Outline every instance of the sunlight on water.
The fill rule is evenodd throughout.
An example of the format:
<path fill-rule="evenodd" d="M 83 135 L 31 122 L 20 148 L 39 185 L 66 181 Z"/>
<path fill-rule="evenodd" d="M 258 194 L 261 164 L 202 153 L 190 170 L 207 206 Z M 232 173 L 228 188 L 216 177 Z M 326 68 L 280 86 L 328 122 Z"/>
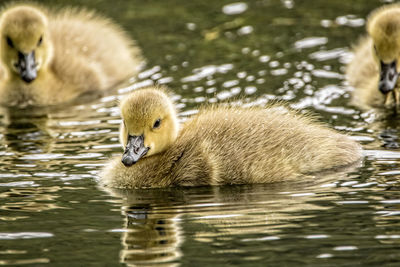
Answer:
<path fill-rule="evenodd" d="M 0 251 L 0 265 L 83 265 L 114 266 L 120 264 L 131 266 L 170 266 L 239 265 L 252 266 L 311 265 L 315 266 L 352 265 L 378 266 L 398 263 L 400 239 L 397 222 L 400 215 L 398 185 L 400 160 L 398 119 L 389 112 L 361 111 L 350 104 L 352 88 L 347 85 L 344 75 L 345 64 L 352 58 L 351 46 L 364 31 L 365 18 L 372 9 L 383 4 L 379 1 L 303 1 L 287 0 L 234 2 L 224 1 L 112 1 L 88 1 L 84 5 L 111 17 L 125 28 L 142 48 L 146 63 L 139 74 L 100 98 L 75 105 L 47 110 L 17 112 L 11 117 L 6 109 L 0 112 L 0 223 L 0 239 L 3 245 Z M 119 102 L 128 92 L 151 85 L 165 85 L 169 87 L 182 121 L 197 113 L 199 105 L 226 102 L 246 107 L 265 106 L 278 100 L 297 110 L 315 114 L 319 120 L 337 130 L 350 135 L 364 146 L 364 161 L 340 173 L 330 173 L 302 181 L 264 185 L 254 185 L 121 191 L 101 189 L 97 185 L 98 173 L 109 157 L 122 153 L 118 134 L 120 121 Z M 63 1 L 42 1 L 46 3 L 65 5 Z M 82 1 L 74 0 L 68 4 L 81 5 Z"/>

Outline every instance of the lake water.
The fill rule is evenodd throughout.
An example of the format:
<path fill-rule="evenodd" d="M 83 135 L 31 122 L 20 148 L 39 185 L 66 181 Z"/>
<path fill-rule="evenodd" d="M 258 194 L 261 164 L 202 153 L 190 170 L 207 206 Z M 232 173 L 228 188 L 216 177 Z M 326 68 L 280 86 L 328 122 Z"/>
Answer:
<path fill-rule="evenodd" d="M 382 5 L 384 1 L 362 0 L 345 1 L 341 0 L 320 1 L 266 0 L 242 2 L 201 0 L 195 1 L 172 0 L 154 1 L 94 0 L 88 1 L 67 1 L 72 5 L 82 4 L 114 19 L 128 31 L 142 49 L 147 62 L 139 76 L 102 98 L 90 102 L 49 111 L 46 117 L 23 111 L 10 118 L 2 117 L 0 127 L 0 265 L 111 266 L 124 265 L 147 266 L 290 266 L 305 265 L 316 266 L 397 265 L 400 261 L 400 184 L 399 119 L 390 112 L 362 111 L 350 104 L 350 90 L 344 79 L 344 67 L 351 57 L 351 46 L 364 31 L 365 18 L 372 9 Z M 154 83 L 165 84 L 173 90 L 183 118 L 194 113 L 200 104 L 235 100 L 243 105 L 264 105 L 272 99 L 283 100 L 294 108 L 315 113 L 326 124 L 351 136 L 363 145 L 365 157 L 361 166 L 346 173 L 336 174 L 310 182 L 233 186 L 120 191 L 105 191 L 97 186 L 98 172 L 110 156 L 122 153 L 118 140 L 119 111 L 116 103 L 123 95 L 136 88 Z M 48 1 L 43 4 L 64 5 L 65 1 Z"/>

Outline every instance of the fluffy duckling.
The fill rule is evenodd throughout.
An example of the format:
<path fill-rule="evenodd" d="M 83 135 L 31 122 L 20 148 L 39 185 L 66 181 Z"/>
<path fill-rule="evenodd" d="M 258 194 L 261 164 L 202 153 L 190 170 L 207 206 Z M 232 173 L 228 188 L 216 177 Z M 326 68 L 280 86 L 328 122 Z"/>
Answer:
<path fill-rule="evenodd" d="M 372 12 L 368 19 L 367 26 L 368 36 L 361 39 L 359 43 L 354 49 L 354 57 L 348 66 L 347 71 L 347 78 L 349 82 L 355 89 L 353 102 L 357 105 L 364 107 L 378 107 L 384 105 L 389 106 L 393 104 L 400 105 L 400 100 L 399 83 L 398 79 L 399 73 L 400 45 L 400 4 L 393 4 L 384 6 Z"/>
<path fill-rule="evenodd" d="M 200 109 L 199 113 L 184 123 L 180 129 L 174 106 L 162 88 L 147 88 L 133 92 L 121 102 L 121 110 L 123 121 L 120 127 L 120 141 L 125 150 L 122 156 L 116 157 L 104 168 L 100 176 L 102 185 L 117 188 L 131 188 L 235 184 L 264 183 L 293 179 L 302 175 L 343 166 L 357 161 L 361 155 L 360 146 L 346 136 L 315 123 L 308 117 L 274 106 L 264 109 L 260 108 L 218 107 L 214 106 Z"/>
<path fill-rule="evenodd" d="M 110 20 L 85 10 L 69 9 L 54 12 L 38 6 L 30 5 L 12 5 L 2 11 L 0 18 L 0 103 L 7 106 L 15 106 L 22 107 L 30 105 L 39 106 L 53 105 L 72 100 L 83 93 L 107 89 L 136 73 L 140 60 L 140 54 L 138 49 L 123 31 Z"/>

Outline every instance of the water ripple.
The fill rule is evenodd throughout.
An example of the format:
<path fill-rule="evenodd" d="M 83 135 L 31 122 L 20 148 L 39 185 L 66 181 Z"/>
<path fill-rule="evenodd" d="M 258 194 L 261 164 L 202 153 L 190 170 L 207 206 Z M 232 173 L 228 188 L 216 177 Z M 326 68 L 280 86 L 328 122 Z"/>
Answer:
<path fill-rule="evenodd" d="M 398 259 L 399 176 L 400 154 L 397 147 L 384 145 L 398 143 L 399 126 L 389 111 L 359 110 L 350 104 L 352 90 L 345 81 L 344 67 L 352 58 L 350 44 L 356 41 L 365 22 L 364 16 L 381 2 L 356 0 L 349 5 L 339 1 L 267 1 L 229 2 L 207 1 L 202 4 L 184 1 L 178 4 L 167 1 L 117 1 L 87 0 L 84 5 L 92 6 L 126 26 L 125 30 L 141 44 L 147 63 L 139 75 L 105 93 L 100 99 L 48 110 L 39 115 L 33 110 L 11 113 L 0 111 L 0 181 L 1 239 L 7 243 L 1 254 L 0 264 L 40 264 L 66 262 L 72 265 L 184 265 L 189 262 L 194 265 L 273 265 L 354 265 L 377 266 L 395 263 Z M 310 112 L 320 121 L 360 142 L 364 148 L 364 162 L 343 172 L 335 172 L 323 176 L 315 175 L 294 182 L 259 185 L 115 191 L 98 187 L 98 174 L 110 156 L 122 154 L 118 133 L 121 121 L 118 103 L 129 92 L 156 84 L 167 84 L 178 109 L 181 123 L 196 114 L 200 105 L 228 103 L 242 107 L 267 106 L 272 102 L 281 102 L 301 113 Z"/>
<path fill-rule="evenodd" d="M 222 10 L 224 14 L 229 15 L 233 15 L 240 14 L 246 11 L 248 7 L 248 6 L 246 3 L 242 2 L 236 2 L 238 3 L 233 3 L 223 6 Z"/>
<path fill-rule="evenodd" d="M 327 43 L 328 42 L 328 38 L 324 37 L 310 37 L 300 40 L 296 41 L 294 44 L 295 48 L 300 49 L 311 48 L 317 46 L 323 45 Z"/>
<path fill-rule="evenodd" d="M 42 238 L 54 237 L 52 233 L 42 232 L 20 232 L 18 233 L 0 233 L 0 240 L 6 240 L 23 239 Z"/>

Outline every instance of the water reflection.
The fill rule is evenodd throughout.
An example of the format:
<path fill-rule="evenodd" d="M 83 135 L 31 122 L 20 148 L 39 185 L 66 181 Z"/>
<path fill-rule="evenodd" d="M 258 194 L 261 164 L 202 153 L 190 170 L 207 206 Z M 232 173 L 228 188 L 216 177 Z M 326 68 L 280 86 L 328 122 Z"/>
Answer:
<path fill-rule="evenodd" d="M 3 145 L 8 148 L 10 152 L 20 154 L 29 151 L 35 151 L 44 153 L 49 152 L 52 141 L 52 134 L 50 129 L 48 129 L 48 118 L 46 112 L 39 109 L 23 110 L 0 108 L 0 114 L 2 121 L 1 126 L 3 129 L 2 133 L 3 137 L 1 141 Z"/>
<path fill-rule="evenodd" d="M 50 260 L 46 258 L 35 258 L 33 259 L 29 259 L 19 260 L 21 259 L 13 260 L 0 260 L 0 265 L 18 265 L 35 264 L 45 264 L 50 262 Z"/>
<path fill-rule="evenodd" d="M 399 126 L 399 122 L 400 118 L 395 110 L 391 109 L 372 109 L 364 112 L 360 114 L 361 119 L 362 117 L 363 122 L 357 123 L 359 128 L 371 134 L 374 138 L 375 142 L 371 142 L 365 147 L 370 148 L 373 146 L 379 146 L 390 149 L 395 150 L 400 147 L 398 139 L 399 139 L 398 133 L 400 129 Z"/>
<path fill-rule="evenodd" d="M 253 248 L 249 250 L 247 245 L 230 249 L 230 242 L 252 243 L 257 242 L 271 242 L 285 237 L 287 228 L 297 227 L 297 221 L 307 220 L 320 212 L 326 211 L 329 207 L 311 202 L 317 197 L 319 201 L 332 201 L 336 198 L 331 194 L 326 194 L 326 188 L 337 188 L 337 178 L 347 179 L 344 171 L 341 177 L 336 173 L 318 177 L 305 181 L 289 183 L 282 183 L 233 186 L 186 188 L 175 188 L 136 190 L 120 190 L 104 188 L 113 197 L 122 198 L 122 213 L 124 217 L 124 227 L 122 231 L 122 246 L 120 254 L 120 261 L 130 266 L 160 264 L 167 266 L 175 266 L 183 254 L 186 243 L 193 243 L 202 244 L 210 249 L 212 254 L 231 254 L 242 255 L 254 253 Z M 246 257 L 251 261 L 258 257 Z M 339 186 L 338 191 L 347 190 Z M 203 262 L 208 259 L 195 259 Z M 315 235 L 309 238 L 319 238 Z M 200 253 L 193 257 L 200 257 Z"/>
<path fill-rule="evenodd" d="M 398 245 L 399 189 L 398 182 L 400 163 L 398 118 L 391 111 L 363 110 L 350 103 L 350 89 L 343 79 L 344 67 L 351 57 L 350 46 L 364 31 L 363 18 L 383 2 L 378 0 L 331 1 L 261 0 L 241 2 L 227 1 L 142 1 L 70 0 L 67 4 L 95 9 L 118 22 L 138 41 L 148 64 L 138 77 L 98 98 L 45 111 L 43 117 L 32 110 L 24 110 L 21 114 L 0 112 L 0 209 L 1 235 L 15 239 L 4 239 L 0 251 L 0 264 L 66 265 L 116 265 L 120 262 L 130 265 L 276 265 L 371 265 L 396 264 L 399 258 Z M 118 101 L 130 91 L 152 84 L 166 84 L 171 88 L 183 119 L 196 112 L 201 104 L 230 102 L 244 106 L 264 106 L 279 99 L 301 112 L 311 111 L 321 121 L 361 142 L 365 150 L 365 159 L 361 167 L 341 176 L 332 176 L 315 184 L 298 185 L 280 184 L 213 188 L 171 189 L 120 193 L 112 197 L 95 188 L 97 173 L 110 156 L 121 153 L 118 137 L 119 116 Z M 65 6 L 65 0 L 41 0 L 43 4 Z"/>
<path fill-rule="evenodd" d="M 58 186 L 48 187 L 35 187 L 34 183 L 29 184 L 34 187 L 24 187 L 28 184 L 16 184 L 2 184 L 2 186 L 14 186 L 14 188 L 11 188 L 7 191 L 0 193 L 0 199 L 8 199 L 0 207 L 1 210 L 3 210 L 3 214 L 12 214 L 16 211 L 29 212 L 40 212 L 48 210 L 60 209 L 65 208 L 56 204 L 55 203 L 57 198 L 59 198 L 59 191 L 68 188 L 62 188 Z M 0 219 L 5 220 L 15 220 L 12 218 L 24 218 L 22 217 L 16 217 L 2 216 Z M 23 186 L 21 187 L 15 187 L 17 186 Z M 4 211 L 9 211 L 6 213 Z"/>
<path fill-rule="evenodd" d="M 130 266 L 158 264 L 163 262 L 163 266 L 175 266 L 181 255 L 181 245 L 183 241 L 183 235 L 181 227 L 180 216 L 181 209 L 175 207 L 176 204 L 184 202 L 184 196 L 180 189 L 150 190 L 143 190 L 125 191 L 108 189 L 109 193 L 116 197 L 123 197 L 123 201 L 124 229 L 122 236 L 122 248 L 120 254 L 120 261 Z"/>

